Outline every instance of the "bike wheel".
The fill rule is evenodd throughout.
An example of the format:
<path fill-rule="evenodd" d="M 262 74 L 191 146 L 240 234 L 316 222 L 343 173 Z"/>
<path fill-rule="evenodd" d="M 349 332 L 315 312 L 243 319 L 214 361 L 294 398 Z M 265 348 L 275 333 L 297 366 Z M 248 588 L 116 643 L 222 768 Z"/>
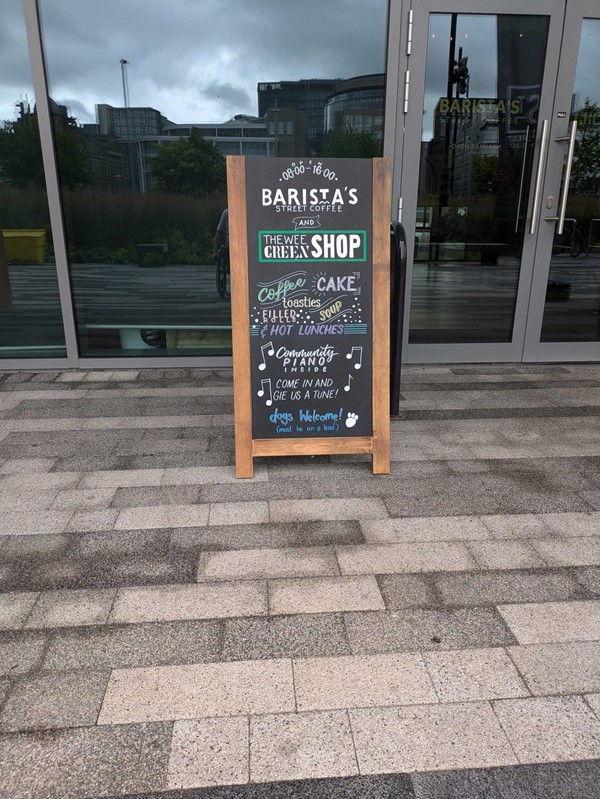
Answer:
<path fill-rule="evenodd" d="M 583 237 L 579 229 L 575 230 L 571 245 L 569 252 L 571 257 L 577 257 L 581 254 L 583 247 Z"/>
<path fill-rule="evenodd" d="M 226 260 L 223 253 L 219 253 L 216 264 L 216 288 L 219 295 L 222 299 L 224 298 L 226 293 L 227 271 L 227 267 Z"/>

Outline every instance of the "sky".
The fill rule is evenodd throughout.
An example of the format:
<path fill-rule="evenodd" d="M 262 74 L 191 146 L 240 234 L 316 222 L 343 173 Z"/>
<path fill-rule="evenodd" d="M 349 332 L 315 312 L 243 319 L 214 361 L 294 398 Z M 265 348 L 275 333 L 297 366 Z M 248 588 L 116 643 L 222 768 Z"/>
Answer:
<path fill-rule="evenodd" d="M 128 61 L 130 105 L 155 107 L 173 122 L 222 122 L 239 113 L 257 114 L 257 83 L 308 78 L 344 78 L 385 71 L 387 0 L 39 0 L 51 97 L 67 106 L 80 123 L 95 121 L 95 103 L 123 106 L 120 58 Z M 15 103 L 23 96 L 34 98 L 21 0 L 0 0 L 0 121 L 16 119 Z M 469 57 L 470 97 L 494 97 L 497 86 L 497 53 L 494 16 L 487 15 L 460 15 L 457 43 Z M 424 136 L 429 139 L 433 126 L 432 111 L 445 90 L 448 50 L 449 15 L 434 15 L 429 28 Z M 575 90 L 581 98 L 600 100 L 597 73 L 600 20 L 585 22 Z"/>
<path fill-rule="evenodd" d="M 239 113 L 257 114 L 257 83 L 308 78 L 346 78 L 385 70 L 387 0 L 191 0 L 39 0 L 51 97 L 68 106 L 79 122 L 95 122 L 95 103 L 123 106 L 120 58 L 128 61 L 130 106 L 153 106 L 175 123 L 198 122 L 222 122 Z M 21 0 L 2 0 L 0 35 L 0 119 L 15 119 L 14 104 L 23 96 L 33 94 Z"/>

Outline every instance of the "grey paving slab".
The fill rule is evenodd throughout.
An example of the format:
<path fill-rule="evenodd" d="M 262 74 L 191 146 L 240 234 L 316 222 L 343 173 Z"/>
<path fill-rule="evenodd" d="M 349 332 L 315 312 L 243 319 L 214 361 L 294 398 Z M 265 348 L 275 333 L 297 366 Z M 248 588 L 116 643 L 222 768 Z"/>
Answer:
<path fill-rule="evenodd" d="M 412 574 L 389 574 L 377 576 L 377 581 L 387 609 L 392 610 L 398 610 L 416 607 L 436 607 L 440 605 L 440 599 L 429 577 Z"/>
<path fill-rule="evenodd" d="M 212 551 L 266 548 L 311 547 L 326 546 L 330 544 L 362 543 L 364 539 L 358 521 L 345 520 L 327 521 L 328 522 L 278 523 L 247 525 L 234 525 L 214 526 L 203 528 L 183 528 L 172 531 L 171 540 L 174 547 L 198 547 Z"/>
<path fill-rule="evenodd" d="M 592 712 L 581 696 L 575 696 L 552 697 L 498 700 L 493 703 L 494 710 L 512 746 L 521 762 L 548 762 L 568 760 L 595 759 L 600 757 L 600 721 Z"/>
<path fill-rule="evenodd" d="M 491 537 L 491 533 L 483 523 L 477 517 L 460 516 L 450 517 L 400 518 L 362 521 L 360 526 L 367 542 L 375 543 L 412 542 L 443 541 L 457 541 L 487 539 Z"/>
<path fill-rule="evenodd" d="M 542 518 L 545 524 L 550 530 L 559 535 L 565 537 L 569 537 L 600 536 L 600 512 L 586 513 L 545 514 Z"/>
<path fill-rule="evenodd" d="M 538 602 L 576 599 L 585 597 L 579 584 L 567 569 L 561 570 L 525 570 L 497 571 L 450 575 L 433 575 L 433 583 L 446 606 L 479 606 L 512 603 Z"/>
<path fill-rule="evenodd" d="M 247 782 L 249 777 L 249 721 L 244 717 L 222 717 L 197 720 L 184 720 L 175 722 L 168 767 L 167 784 L 168 789 L 182 789 L 196 787 L 243 784 Z"/>
<path fill-rule="evenodd" d="M 476 563 L 462 542 L 437 541 L 439 542 L 417 542 L 390 544 L 371 544 L 337 547 L 336 552 L 342 574 L 373 574 L 444 571 L 467 571 L 476 567 Z"/>
<path fill-rule="evenodd" d="M 345 613 L 345 624 L 352 653 L 367 654 L 391 652 L 491 647 L 514 643 L 514 638 L 496 610 L 492 608 L 483 608 L 445 611 L 419 608 L 396 611 L 356 613 Z"/>
<path fill-rule="evenodd" d="M 110 588 L 122 585 L 155 585 L 159 584 L 193 582 L 196 569 L 196 556 L 193 550 L 180 550 L 165 554 L 158 552 L 146 554 L 124 554 L 114 553 L 110 556 L 91 558 L 68 558 L 45 561 L 41 559 L 13 562 L 11 571 L 2 578 L 5 590 L 17 590 L 18 586 L 25 590 L 42 591 L 46 590 Z"/>
<path fill-rule="evenodd" d="M 422 657 L 415 653 L 398 654 L 360 655 L 295 659 L 293 663 L 297 710 L 302 711 L 357 707 L 436 703 L 438 699 Z"/>
<path fill-rule="evenodd" d="M 450 474 L 447 478 L 439 475 L 434 478 L 409 481 L 404 485 L 403 491 L 385 496 L 385 502 L 391 517 L 468 515 L 527 514 L 572 511 L 588 511 L 593 508 L 585 499 L 574 493 L 567 493 L 563 490 L 551 492 L 542 488 L 534 481 L 522 481 L 517 476 L 509 477 L 492 474 Z"/>
<path fill-rule="evenodd" d="M 164 469 L 162 485 L 191 485 L 195 486 L 213 484 L 236 484 L 235 469 L 231 466 L 201 467 Z M 259 462 L 255 467 L 254 474 L 250 481 L 252 484 L 267 481 L 267 468 Z"/>
<path fill-rule="evenodd" d="M 478 768 L 514 764 L 517 760 L 488 702 L 473 702 L 434 706 L 416 706 L 404 708 L 380 708 L 349 711 L 360 770 L 362 774 L 403 771 L 429 771 L 441 769 Z"/>
<path fill-rule="evenodd" d="M 25 458 L 23 459 L 13 458 L 5 461 L 0 467 L 0 474 L 43 472 L 49 472 L 52 468 L 56 459 L 52 458 Z"/>
<path fill-rule="evenodd" d="M 0 535 L 36 535 L 60 533 L 64 532 L 73 514 L 73 511 L 24 511 L 10 510 L 0 515 Z"/>
<path fill-rule="evenodd" d="M 256 524 L 269 522 L 269 507 L 267 501 L 256 501 L 254 502 L 218 502 L 210 504 L 210 512 L 208 522 L 209 526 L 214 525 Z"/>
<path fill-rule="evenodd" d="M 269 610 L 271 614 L 291 614 L 370 610 L 384 609 L 385 605 L 375 578 L 371 576 L 346 577 L 303 578 L 269 581 Z"/>
<path fill-rule="evenodd" d="M 115 507 L 97 510 L 78 510 L 74 512 L 66 528 L 66 532 L 75 532 L 82 533 L 112 530 L 118 515 L 118 511 Z"/>
<path fill-rule="evenodd" d="M 243 617 L 268 614 L 267 587 L 265 582 L 239 582 L 233 583 L 222 583 L 206 585 L 192 585 L 147 587 L 141 588 L 123 588 L 119 590 L 110 615 L 110 622 L 115 623 L 127 623 L 131 624 L 143 622 L 210 618 Z"/>
<path fill-rule="evenodd" d="M 109 672 L 94 672 L 87 671 L 27 676 L 18 679 L 0 715 L 0 732 L 9 732 L 21 730 L 40 730 L 53 728 L 93 726 L 96 722 L 109 677 Z"/>
<path fill-rule="evenodd" d="M 0 561 L 12 560 L 16 558 L 42 558 L 55 557 L 65 552 L 70 544 L 70 539 L 67 535 L 50 534 L 46 535 L 9 535 L 0 540 Z"/>
<path fill-rule="evenodd" d="M 142 469 L 192 468 L 204 466 L 209 467 L 231 465 L 235 461 L 233 449 L 227 451 L 221 449 L 214 451 L 197 451 L 165 454 L 150 456 L 125 456 L 119 468 Z"/>
<path fill-rule="evenodd" d="M 571 538 L 567 540 L 549 539 L 539 539 L 531 542 L 531 545 L 548 564 L 558 566 L 590 566 L 600 565 L 600 536 L 593 537 Z"/>
<path fill-rule="evenodd" d="M 536 551 L 534 542 L 530 543 L 527 541 L 510 539 L 502 541 L 498 540 L 492 542 L 482 541 L 469 541 L 466 545 L 480 568 L 493 570 L 500 569 L 514 569 L 537 568 L 547 566 L 546 560 Z"/>
<path fill-rule="evenodd" d="M 73 473 L 58 473 L 8 474 L 0 477 L 0 491 L 11 490 L 24 491 L 31 490 L 35 491 L 44 490 L 66 490 L 75 488 L 82 478 L 80 473 L 75 472 Z"/>
<path fill-rule="evenodd" d="M 541 643 L 550 643 L 566 641 L 589 641 L 600 640 L 600 601 L 590 600 L 591 601 L 549 602 L 525 605 L 501 605 L 497 608 L 520 644 Z"/>
<path fill-rule="evenodd" d="M 89 590 L 71 590 L 44 592 L 40 594 L 25 623 L 26 628 L 67 627 L 93 625 L 106 623 L 116 594 L 116 589 L 91 589 Z"/>
<path fill-rule="evenodd" d="M 113 670 L 111 675 L 98 719 L 98 724 L 119 724 L 148 721 L 285 712 L 292 712 L 295 708 L 293 678 L 291 663 L 288 659 L 195 664 Z"/>
<path fill-rule="evenodd" d="M 589 694 L 585 696 L 586 700 L 593 711 L 600 720 L 600 693 L 596 694 Z"/>
<path fill-rule="evenodd" d="M 109 508 L 115 493 L 116 489 L 73 489 L 75 490 L 60 491 L 51 506 L 51 510 L 72 510 L 76 511 L 83 510 L 92 510 L 105 509 Z"/>
<path fill-rule="evenodd" d="M 485 515 L 480 517 L 481 521 L 490 532 L 493 538 L 500 539 L 528 539 L 542 537 L 548 537 L 551 533 L 550 528 L 545 524 L 544 520 L 547 514 L 542 515 L 530 514 L 514 514 L 512 515 Z"/>
<path fill-rule="evenodd" d="M 38 597 L 38 594 L 34 592 L 8 592 L 10 593 L 0 594 L 0 630 L 15 629 L 22 627 Z"/>
<path fill-rule="evenodd" d="M 86 558 L 101 558 L 107 556 L 130 555 L 150 556 L 155 553 L 167 555 L 169 549 L 171 534 L 170 530 L 150 530 L 114 531 L 109 529 L 105 532 L 90 532 L 74 537 L 72 551 L 74 555 Z"/>
<path fill-rule="evenodd" d="M 500 648 L 488 648 L 424 653 L 423 658 L 440 702 L 456 702 L 486 700 L 511 697 L 521 697 L 530 695 L 525 684 L 505 650 Z"/>
<path fill-rule="evenodd" d="M 119 470 L 123 464 L 123 457 L 109 454 L 107 455 L 95 455 L 91 456 L 79 455 L 73 455 L 59 456 L 56 461 L 53 467 L 53 472 L 67 472 L 78 471 L 83 473 L 101 471 L 110 471 Z M 53 450 L 50 446 L 49 450 Z"/>
<path fill-rule="evenodd" d="M 250 779 L 257 783 L 297 779 L 309 779 L 359 774 L 348 717 L 345 711 L 292 714 L 279 714 L 250 718 Z"/>
<path fill-rule="evenodd" d="M 555 799 L 595 799 L 600 771 L 600 761 L 579 761 L 562 763 L 545 763 L 541 765 L 524 765 L 513 767 L 422 773 L 412 775 L 412 782 L 417 799 L 491 799 Z"/>
<path fill-rule="evenodd" d="M 246 579 L 271 579 L 287 577 L 322 576 L 339 574 L 338 564 L 333 549 L 316 547 L 306 548 L 264 549 L 217 552 L 203 552 L 199 558 L 197 578 L 199 582 L 204 581 Z"/>
<path fill-rule="evenodd" d="M 46 670 L 67 670 L 117 668 L 202 662 L 218 659 L 221 653 L 222 637 L 222 624 L 215 621 L 186 621 L 164 623 L 101 627 L 55 632 L 44 658 L 42 667 Z"/>
<path fill-rule="evenodd" d="M 320 501 L 307 500 L 287 501 L 274 500 L 269 502 L 270 514 L 271 521 L 308 521 L 348 519 L 386 518 L 388 514 L 387 510 L 381 499 L 374 497 L 370 498 Z"/>
<path fill-rule="evenodd" d="M 135 506 L 170 505 L 185 505 L 197 503 L 199 496 L 199 487 L 191 485 L 171 485 L 167 486 L 148 486 L 124 488 L 117 489 L 111 504 L 113 508 L 122 508 Z"/>
<path fill-rule="evenodd" d="M 20 634 L 2 633 L 0 637 L 0 675 L 12 677 L 27 673 L 38 668 L 43 658 L 47 642 L 46 635 L 32 633 Z"/>
<path fill-rule="evenodd" d="M 207 525 L 209 515 L 209 505 L 195 505 L 176 505 L 126 508 L 120 510 L 114 529 L 118 530 L 151 529 L 177 527 L 193 527 Z"/>
<path fill-rule="evenodd" d="M 577 580 L 588 592 L 594 596 L 600 596 L 600 567 L 590 567 L 588 568 L 581 568 L 573 571 L 574 575 Z"/>
<path fill-rule="evenodd" d="M 232 660 L 295 657 L 315 657 L 351 654 L 341 614 L 307 614 L 292 616 L 277 616 L 266 618 L 227 619 L 224 623 L 224 632 L 222 656 L 223 660 Z"/>
<path fill-rule="evenodd" d="M 18 491 L 15 489 L 0 489 L 0 510 L 4 516 L 5 513 L 28 511 L 46 511 L 50 509 L 58 494 L 58 490 L 42 490 L 38 491 L 30 490 Z"/>
<path fill-rule="evenodd" d="M 596 489 L 594 490 L 586 490 L 581 492 L 582 497 L 589 505 L 591 509 L 596 510 L 600 510 L 600 490 Z"/>
<path fill-rule="evenodd" d="M 116 488 L 142 486 L 157 486 L 161 484 L 164 470 L 160 469 L 138 469 L 107 471 L 99 471 L 85 474 L 81 480 L 79 488 Z"/>
<path fill-rule="evenodd" d="M 67 797 L 88 797 L 142 793 L 164 787 L 172 729 L 170 723 L 123 725 L 120 727 L 98 727 L 8 735 L 3 738 L 3 770 L 0 784 L 3 796 L 13 799 L 63 799 Z"/>
<path fill-rule="evenodd" d="M 511 647 L 507 650 L 533 695 L 540 695 L 593 692 L 600 691 L 600 642 L 572 642 L 549 644 L 539 644 Z"/>

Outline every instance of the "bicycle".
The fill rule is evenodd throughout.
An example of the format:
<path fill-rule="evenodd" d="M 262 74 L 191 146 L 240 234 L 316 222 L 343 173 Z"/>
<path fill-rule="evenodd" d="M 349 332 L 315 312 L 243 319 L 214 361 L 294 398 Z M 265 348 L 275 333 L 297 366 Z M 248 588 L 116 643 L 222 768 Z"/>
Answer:
<path fill-rule="evenodd" d="M 553 252 L 557 253 L 560 251 L 567 251 L 570 257 L 577 258 L 583 250 L 583 234 L 577 226 L 577 220 L 573 218 L 567 218 L 563 228 L 563 232 L 560 236 L 556 235 L 553 247 Z"/>
<path fill-rule="evenodd" d="M 228 291 L 227 283 L 230 269 L 229 254 L 229 248 L 227 244 L 222 244 L 218 251 L 215 266 L 216 289 L 220 297 L 224 299 Z"/>

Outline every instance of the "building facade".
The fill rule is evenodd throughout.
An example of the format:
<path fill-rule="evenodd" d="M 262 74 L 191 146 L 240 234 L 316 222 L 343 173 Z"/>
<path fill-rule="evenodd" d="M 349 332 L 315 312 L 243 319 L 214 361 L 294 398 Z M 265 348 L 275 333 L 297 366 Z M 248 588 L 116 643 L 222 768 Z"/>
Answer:
<path fill-rule="evenodd" d="M 471 0 L 311 0 L 292 6 L 268 0 L 257 11 L 234 0 L 223 0 L 218 16 L 212 3 L 200 0 L 178 15 L 149 3 L 145 24 L 140 26 L 134 2 L 106 0 L 101 8 L 62 0 L 5 0 L 1 14 L 9 36 L 0 86 L 0 368 L 32 368 L 223 365 L 231 362 L 230 298 L 216 290 L 213 235 L 226 201 L 223 155 L 301 159 L 385 155 L 392 160 L 393 219 L 403 222 L 408 240 L 404 357 L 409 362 L 600 361 L 600 93 L 596 76 L 600 36 L 600 5 L 594 0 L 480 0 L 475 14 Z M 121 63 L 127 63 L 130 86 L 122 83 Z"/>

